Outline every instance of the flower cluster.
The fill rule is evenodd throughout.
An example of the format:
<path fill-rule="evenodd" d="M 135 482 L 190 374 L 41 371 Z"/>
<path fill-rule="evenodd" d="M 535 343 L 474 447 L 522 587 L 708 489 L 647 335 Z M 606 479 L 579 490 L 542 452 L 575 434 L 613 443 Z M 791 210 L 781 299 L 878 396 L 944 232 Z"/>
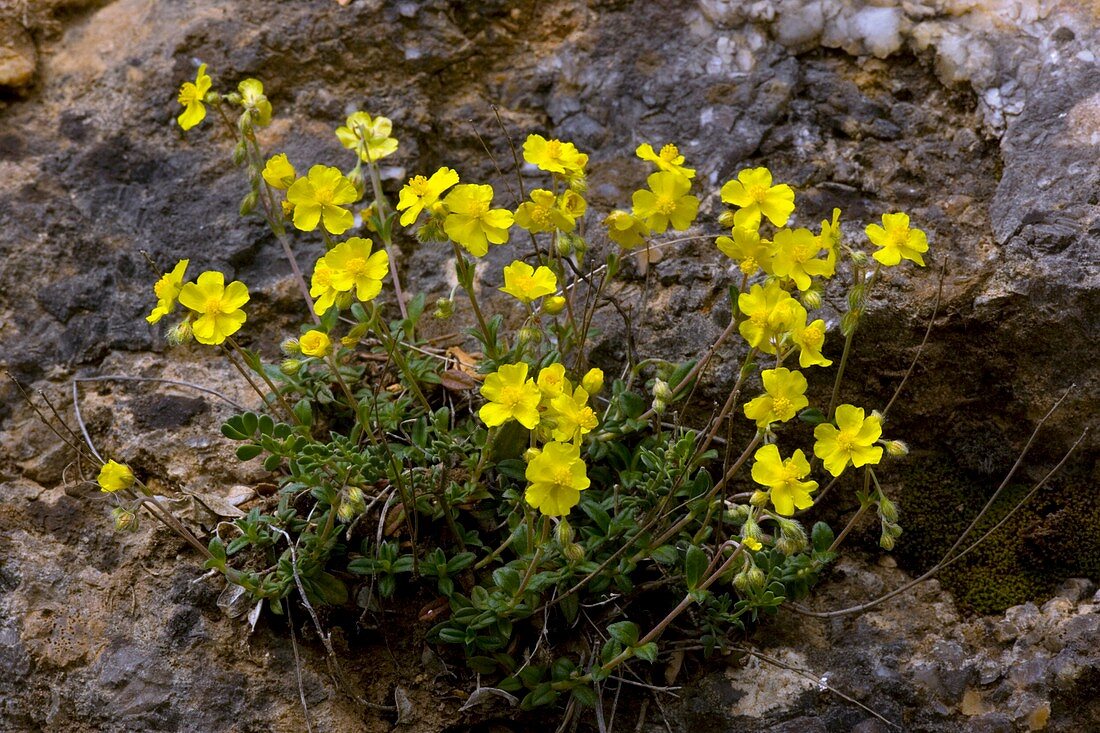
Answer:
<path fill-rule="evenodd" d="M 193 282 L 183 282 L 189 260 L 180 260 L 174 268 L 159 279 L 154 286 L 157 304 L 146 318 L 149 323 L 157 323 L 166 315 L 173 313 L 177 302 L 189 310 L 187 318 L 172 330 L 180 340 L 185 340 L 191 336 L 201 344 L 219 345 L 239 330 L 246 320 L 246 315 L 242 309 L 249 299 L 248 289 L 241 281 L 233 281 L 227 287 L 223 274 L 215 271 L 204 272 Z"/>
<path fill-rule="evenodd" d="M 639 145 L 636 151 L 637 157 L 656 166 L 657 171 L 647 177 L 647 189 L 636 190 L 632 196 L 632 211 L 614 210 L 603 221 L 610 239 L 625 249 L 632 249 L 646 244 L 652 234 L 665 232 L 670 228 L 680 231 L 690 228 L 698 214 L 700 199 L 689 193 L 696 170 L 684 166 L 685 159 L 674 144 L 667 144 L 657 153 L 650 143 Z"/>
<path fill-rule="evenodd" d="M 338 244 L 316 262 L 311 281 L 310 295 L 315 298 L 314 309 L 317 314 L 321 315 L 334 306 L 347 307 L 354 298 L 361 302 L 370 302 L 381 292 L 382 282 L 389 272 L 389 256 L 385 250 L 373 251 L 373 244 L 369 239 L 353 237 Z"/>

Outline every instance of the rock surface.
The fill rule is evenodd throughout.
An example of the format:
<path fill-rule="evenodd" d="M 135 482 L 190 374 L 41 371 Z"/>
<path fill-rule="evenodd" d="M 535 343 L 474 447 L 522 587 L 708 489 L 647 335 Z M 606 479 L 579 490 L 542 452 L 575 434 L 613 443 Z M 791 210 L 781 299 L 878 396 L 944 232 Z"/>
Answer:
<path fill-rule="evenodd" d="M 6 368 L 72 414 L 69 379 L 76 374 L 164 377 L 216 386 L 238 403 L 250 400 L 213 356 L 193 349 L 166 353 L 159 333 L 145 324 L 150 276 L 144 253 L 163 265 L 189 255 L 195 268 L 216 268 L 250 283 L 257 310 L 246 338 L 270 345 L 300 309 L 278 247 L 258 221 L 236 216 L 244 187 L 222 140 L 207 128 L 179 134 L 174 91 L 202 59 L 224 87 L 252 74 L 264 80 L 278 116 L 263 141 L 301 164 L 341 159 L 332 130 L 356 106 L 392 116 L 403 146 L 388 181 L 446 164 L 506 191 L 514 179 L 510 153 L 492 111 L 495 103 L 512 136 L 540 130 L 571 139 L 593 156 L 592 206 L 622 206 L 646 174 L 632 152 L 637 143 L 676 141 L 711 190 L 746 165 L 766 164 L 798 190 L 800 207 L 815 221 L 840 205 L 850 238 L 882 211 L 905 209 L 930 232 L 930 272 L 892 276 L 876 294 L 853 361 L 847 400 L 885 405 L 907 368 L 930 315 L 938 267 L 945 263 L 944 299 L 927 348 L 889 428 L 914 446 L 916 459 L 948 465 L 973 487 L 973 500 L 940 511 L 974 513 L 1003 475 L 1036 422 L 1071 384 L 1077 385 L 1030 455 L 1028 477 L 1041 476 L 1095 417 L 1100 227 L 1100 75 L 1093 52 L 1100 37 L 1100 9 L 1095 3 L 961 0 L 649 3 L 640 1 L 320 3 L 116 0 L 40 3 L 28 17 L 9 11 L 1 24 L 0 86 L 24 86 L 21 96 L 0 96 L 0 354 Z M 218 609 L 217 592 L 187 548 L 151 525 L 121 539 L 108 531 L 106 511 L 67 469 L 71 454 L 4 385 L 0 399 L 0 670 L 0 730 L 303 730 L 288 627 L 264 619 L 254 634 Z M 860 617 L 825 623 L 786 616 L 753 639 L 764 655 L 803 669 L 907 730 L 1083 730 L 1100 726 L 1097 602 L 1083 583 L 1044 603 L 1018 605 L 992 618 L 961 619 L 949 593 L 932 583 Z M 82 386 L 83 415 L 97 444 L 169 488 L 226 499 L 263 476 L 237 463 L 215 430 L 231 408 L 185 387 L 116 382 Z M 758 661 L 709 674 L 662 705 L 672 725 L 684 730 L 886 730 L 878 719 L 796 672 Z M 620 294 L 625 301 L 651 298 L 637 318 L 637 347 L 673 359 L 695 355 L 721 331 L 732 274 L 707 237 L 683 243 L 654 268 L 651 287 L 636 273 Z M 406 660 L 421 658 L 421 639 L 365 634 L 338 643 L 359 696 L 390 706 L 400 685 L 416 714 L 400 730 L 435 731 L 464 726 L 444 670 L 427 663 L 410 679 Z M 1052 484 L 1022 541 L 1042 573 L 1069 554 L 1100 558 L 1100 532 L 1079 532 L 1078 511 L 1096 511 L 1095 429 L 1060 482 Z M 331 683 L 317 639 L 299 639 L 304 692 L 316 730 L 391 730 L 396 715 L 363 709 Z M 820 609 L 848 606 L 903 582 L 905 573 L 864 563 L 842 566 L 815 600 Z M 405 280 L 435 298 L 450 289 L 444 256 L 408 241 L 401 259 Z M 610 363 L 623 358 L 623 324 L 608 313 L 598 353 Z M 739 356 L 730 352 L 713 371 L 708 396 L 720 397 Z M 919 483 L 900 470 L 887 478 L 902 506 Z M 484 268 L 490 282 L 510 253 L 497 250 Z M 762 679 L 786 694 L 780 702 L 758 693 Z M 197 527 L 219 519 L 190 505 Z M 649 707 L 649 729 L 665 729 L 654 706 Z M 719 203 L 711 196 L 702 217 L 712 223 Z M 1071 512 L 1065 497 L 1094 497 Z M 303 262 L 321 247 L 302 241 Z"/>

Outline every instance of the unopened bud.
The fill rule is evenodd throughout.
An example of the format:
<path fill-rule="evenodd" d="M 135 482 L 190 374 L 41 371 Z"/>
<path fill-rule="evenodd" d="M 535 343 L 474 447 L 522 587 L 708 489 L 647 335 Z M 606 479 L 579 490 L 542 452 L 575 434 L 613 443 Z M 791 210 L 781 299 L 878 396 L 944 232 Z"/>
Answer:
<path fill-rule="evenodd" d="M 565 258 L 573 254 L 573 239 L 560 233 L 556 241 L 556 250 L 559 256 Z"/>
<path fill-rule="evenodd" d="M 736 575 L 733 581 L 736 588 L 742 592 L 746 592 L 750 590 L 757 590 L 763 587 L 766 577 L 764 573 L 754 565 L 752 565 Z"/>
<path fill-rule="evenodd" d="M 239 166 L 245 162 L 247 155 L 247 150 L 245 142 L 241 139 L 236 145 L 233 150 L 232 157 L 233 163 Z"/>
<path fill-rule="evenodd" d="M 581 383 L 582 388 L 590 395 L 596 395 L 603 389 L 605 380 L 604 373 L 600 368 L 592 368 L 583 377 Z"/>
<path fill-rule="evenodd" d="M 114 523 L 115 530 L 120 532 L 127 531 L 137 531 L 139 524 L 139 519 L 136 513 L 124 507 L 115 507 L 112 511 L 112 516 Z"/>
<path fill-rule="evenodd" d="M 357 504 L 363 502 L 363 493 L 362 489 L 356 486 L 352 486 L 347 489 L 347 496 L 350 501 Z"/>
<path fill-rule="evenodd" d="M 582 174 L 578 174 L 571 176 L 568 180 L 568 185 L 570 190 L 576 193 L 581 194 L 585 193 L 588 189 L 586 177 Z"/>
<path fill-rule="evenodd" d="M 447 240 L 447 237 L 443 227 L 443 222 L 442 218 L 432 217 L 422 226 L 417 230 L 416 235 L 418 241 L 422 243 L 443 242 Z"/>
<path fill-rule="evenodd" d="M 357 165 L 354 169 L 348 173 L 347 177 L 355 189 L 358 198 L 362 197 L 366 190 L 366 180 L 361 165 Z M 363 218 L 365 222 L 368 217 L 368 211 L 363 211 Z M 371 208 L 374 208 L 372 203 Z"/>
<path fill-rule="evenodd" d="M 556 528 L 556 535 L 558 543 L 564 548 L 573 542 L 575 537 L 575 533 L 568 520 L 563 518 Z"/>
<path fill-rule="evenodd" d="M 822 295 L 821 291 L 815 288 L 811 288 L 802 293 L 801 297 L 801 301 L 807 310 L 815 310 L 821 307 L 822 303 Z"/>
<path fill-rule="evenodd" d="M 667 382 L 662 379 L 658 378 L 655 379 L 652 392 L 655 398 L 664 402 L 668 402 L 672 400 L 674 395 Z"/>
<path fill-rule="evenodd" d="M 583 560 L 585 556 L 584 547 L 578 543 L 572 543 L 565 546 L 563 552 L 568 560 L 573 563 L 577 563 Z"/>
<path fill-rule="evenodd" d="M 256 191 L 252 191 L 243 197 L 239 209 L 239 213 L 241 216 L 245 216 L 249 214 L 254 210 L 258 200 L 258 195 Z"/>
<path fill-rule="evenodd" d="M 732 230 L 735 225 L 735 212 L 731 210 L 725 210 L 719 215 L 718 220 L 719 226 L 725 229 L 730 229 Z"/>
<path fill-rule="evenodd" d="M 854 264 L 861 265 L 861 266 L 867 263 L 868 257 L 864 252 L 856 250 L 852 250 L 850 253 L 850 257 Z"/>
<path fill-rule="evenodd" d="M 193 336 L 191 322 L 186 320 L 181 322 L 167 332 L 166 339 L 171 345 L 180 345 L 191 342 Z"/>
<path fill-rule="evenodd" d="M 892 551 L 896 544 L 896 539 L 884 530 L 880 537 L 880 547 L 887 551 Z"/>
<path fill-rule="evenodd" d="M 438 298 L 435 304 L 435 309 L 433 312 L 433 317 L 440 320 L 446 320 L 452 317 L 454 313 L 455 304 L 453 300 L 449 298 Z"/>
<path fill-rule="evenodd" d="M 908 455 L 910 451 L 909 448 L 905 442 L 898 440 L 885 441 L 884 446 L 887 454 L 894 457 L 900 457 Z"/>
<path fill-rule="evenodd" d="M 298 374 L 302 366 L 302 362 L 297 359 L 289 358 L 282 361 L 280 365 L 280 371 L 287 376 L 293 376 Z"/>
<path fill-rule="evenodd" d="M 807 538 L 806 533 L 802 525 L 796 520 L 784 518 L 779 518 L 778 524 L 782 537 L 787 539 L 800 545 L 799 550 L 807 544 Z"/>
<path fill-rule="evenodd" d="M 540 454 L 542 450 L 532 447 L 527 449 L 524 453 L 523 457 L 524 461 L 528 463 Z"/>
<path fill-rule="evenodd" d="M 764 537 L 764 533 L 754 518 L 750 515 L 745 521 L 741 528 L 740 533 L 743 538 L 751 538 L 757 541 L 761 541 Z"/>
<path fill-rule="evenodd" d="M 545 299 L 542 306 L 542 311 L 550 315 L 556 315 L 562 312 L 565 308 L 567 303 L 566 298 L 559 296 L 552 296 Z"/>
<path fill-rule="evenodd" d="M 353 292 L 350 291 L 346 292 L 339 292 L 335 298 L 335 303 L 340 310 L 344 310 L 350 307 L 354 300 L 354 296 Z"/>
<path fill-rule="evenodd" d="M 775 543 L 775 548 L 785 556 L 790 556 L 796 554 L 804 549 L 804 545 L 784 537 L 780 537 Z"/>
<path fill-rule="evenodd" d="M 739 524 L 744 522 L 751 515 L 751 510 L 748 505 L 735 504 L 728 507 L 726 511 L 726 518 L 733 524 Z"/>
<path fill-rule="evenodd" d="M 769 500 L 769 495 L 767 491 L 756 490 L 752 494 L 749 500 L 751 505 L 758 508 L 766 506 Z"/>
<path fill-rule="evenodd" d="M 540 342 L 542 337 L 541 331 L 537 328 L 528 326 L 520 329 L 518 333 L 518 337 L 521 343 L 530 344 L 536 344 Z"/>
<path fill-rule="evenodd" d="M 237 125 L 240 132 L 245 135 L 251 134 L 253 124 L 251 114 L 246 110 L 238 119 Z"/>
<path fill-rule="evenodd" d="M 664 414 L 667 409 L 667 404 L 664 400 L 656 399 L 651 403 L 651 408 L 654 413 L 659 416 Z"/>
<path fill-rule="evenodd" d="M 896 523 L 898 519 L 898 511 L 896 505 L 891 500 L 884 496 L 880 495 L 878 504 L 879 504 L 878 512 L 880 516 L 885 522 L 892 523 Z"/>
<path fill-rule="evenodd" d="M 301 348 L 298 339 L 290 338 L 283 340 L 280 344 L 280 349 L 286 356 L 297 356 L 301 354 Z"/>
<path fill-rule="evenodd" d="M 345 501 L 340 504 L 337 510 L 337 518 L 341 521 L 346 523 L 351 521 L 355 515 L 355 505 L 351 502 L 347 502 Z"/>

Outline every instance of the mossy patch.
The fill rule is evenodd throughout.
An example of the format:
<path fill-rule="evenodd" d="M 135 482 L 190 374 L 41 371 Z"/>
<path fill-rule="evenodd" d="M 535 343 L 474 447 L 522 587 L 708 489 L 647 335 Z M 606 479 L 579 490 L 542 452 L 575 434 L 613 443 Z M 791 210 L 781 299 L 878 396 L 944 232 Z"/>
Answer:
<path fill-rule="evenodd" d="M 1095 578 L 1100 574 L 1100 504 L 1094 492 L 1073 489 L 1090 485 L 1078 476 L 1067 474 L 1043 489 L 982 544 L 939 574 L 940 581 L 955 597 L 961 609 L 974 613 L 1000 613 L 1008 607 L 1030 601 L 1043 601 L 1068 577 L 1083 576 Z M 894 553 L 902 567 L 913 573 L 924 572 L 936 564 L 970 523 L 998 485 L 995 480 L 960 469 L 944 456 L 927 456 L 907 470 L 901 482 L 907 488 L 899 502 L 902 511 L 901 522 L 906 531 Z M 1010 485 L 981 522 L 963 548 L 1003 519 L 1029 490 L 1029 485 Z"/>

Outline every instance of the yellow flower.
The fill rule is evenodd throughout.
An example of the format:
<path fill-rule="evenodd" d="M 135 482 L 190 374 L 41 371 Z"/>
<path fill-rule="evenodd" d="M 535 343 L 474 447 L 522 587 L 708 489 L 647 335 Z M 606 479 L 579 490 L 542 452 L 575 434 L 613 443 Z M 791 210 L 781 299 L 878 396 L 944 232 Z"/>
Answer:
<path fill-rule="evenodd" d="M 212 84 L 212 79 L 206 74 L 207 64 L 201 64 L 198 70 L 195 83 L 186 82 L 181 86 L 178 97 L 178 102 L 186 109 L 176 118 L 179 125 L 185 132 L 201 122 L 206 117 L 206 110 L 203 101 Z"/>
<path fill-rule="evenodd" d="M 657 154 L 651 144 L 646 143 L 639 146 L 635 152 L 640 159 L 654 163 L 662 171 L 674 172 L 689 179 L 694 178 L 695 170 L 683 166 L 685 159 L 674 144 L 665 144 Z"/>
<path fill-rule="evenodd" d="M 542 451 L 530 460 L 524 474 L 529 484 L 525 494 L 526 502 L 546 516 L 565 516 L 579 501 L 581 491 L 590 487 L 590 481 L 586 474 L 586 467 L 579 454 L 579 447 L 575 445 L 552 442 L 545 445 Z"/>
<path fill-rule="evenodd" d="M 673 172 L 657 172 L 646 178 L 650 189 L 635 191 L 632 199 L 634 216 L 644 221 L 647 227 L 655 232 L 661 233 L 667 230 L 670 223 L 675 230 L 681 231 L 689 228 L 697 215 L 699 204 L 699 198 L 688 194 L 691 184 L 688 178 Z"/>
<path fill-rule="evenodd" d="M 570 142 L 564 142 L 554 139 L 548 140 L 539 134 L 533 134 L 528 136 L 523 145 L 523 156 L 525 161 L 534 165 L 543 171 L 561 174 L 568 176 L 582 174 L 588 161 L 588 155 L 578 151 L 576 147 Z"/>
<path fill-rule="evenodd" d="M 921 266 L 925 265 L 922 255 L 928 250 L 926 233 L 918 229 L 911 229 L 909 215 L 902 213 L 882 215 L 883 225 L 871 224 L 866 227 L 865 231 L 869 240 L 876 246 L 882 248 L 871 255 L 880 263 L 887 266 L 898 265 L 902 259 L 910 260 Z"/>
<path fill-rule="evenodd" d="M 581 381 L 581 386 L 591 395 L 597 394 L 603 389 L 605 376 L 603 371 L 598 368 L 591 368 L 583 377 Z"/>
<path fill-rule="evenodd" d="M 795 450 L 791 458 L 782 461 L 777 445 L 769 444 L 756 451 L 751 474 L 754 481 L 769 488 L 770 497 L 777 513 L 784 516 L 792 516 L 795 508 L 806 509 L 814 504 L 810 494 L 818 488 L 817 481 L 801 481 L 810 471 L 809 464 L 802 450 Z"/>
<path fill-rule="evenodd" d="M 297 175 L 286 154 L 277 154 L 267 161 L 262 172 L 263 179 L 272 187 L 279 190 L 287 190 L 295 181 Z"/>
<path fill-rule="evenodd" d="M 311 281 L 310 295 L 315 298 L 314 311 L 320 316 L 335 304 L 336 297 L 341 293 L 333 284 L 334 271 L 328 266 L 326 259 L 322 257 L 317 261 Z"/>
<path fill-rule="evenodd" d="M 833 267 L 826 261 L 817 257 L 821 250 L 819 238 L 807 229 L 801 228 L 794 230 L 783 228 L 776 232 L 773 244 L 772 265 L 774 275 L 792 279 L 799 290 L 804 291 L 810 288 L 813 276 L 832 277 Z"/>
<path fill-rule="evenodd" d="M 799 315 L 805 313 L 805 309 L 784 290 L 777 281 L 769 281 L 764 285 L 754 284 L 748 293 L 741 293 L 738 298 L 738 308 L 747 318 L 739 324 L 739 331 L 749 344 L 765 353 L 772 354 L 776 353 L 776 344 L 782 335 L 791 330 L 799 321 Z"/>
<path fill-rule="evenodd" d="M 346 126 L 338 127 L 335 132 L 344 148 L 355 150 L 363 162 L 376 162 L 394 153 L 398 148 L 398 141 L 390 136 L 392 129 L 392 120 L 382 116 L 373 117 L 366 112 L 358 111 L 347 117 Z"/>
<path fill-rule="evenodd" d="M 761 270 L 768 274 L 773 274 L 771 259 L 771 250 L 766 241 L 762 240 L 757 226 L 735 226 L 732 230 L 733 237 L 721 236 L 716 239 L 716 245 L 721 252 L 738 263 L 739 268 L 743 275 L 750 276 Z"/>
<path fill-rule="evenodd" d="M 738 173 L 737 178 L 724 184 L 721 190 L 722 201 L 747 210 L 753 215 L 763 215 L 775 226 L 783 226 L 795 209 L 793 188 L 786 184 L 772 185 L 772 174 L 766 167 L 760 167 L 752 169 L 744 169 Z"/>
<path fill-rule="evenodd" d="M 445 167 L 441 167 L 429 178 L 419 175 L 415 176 L 401 189 L 396 209 L 403 212 L 400 218 L 400 224 L 407 227 L 413 224 L 424 209 L 430 209 L 438 200 L 442 193 L 459 182 L 459 176 L 455 170 Z"/>
<path fill-rule="evenodd" d="M 133 472 L 127 465 L 118 463 L 113 460 L 108 460 L 100 469 L 97 480 L 102 492 L 113 492 L 129 488 L 134 485 L 135 479 Z"/>
<path fill-rule="evenodd" d="M 272 106 L 264 94 L 263 85 L 258 79 L 250 78 L 240 82 L 238 88 L 241 98 L 241 102 L 244 109 L 253 113 L 253 122 L 260 127 L 270 124 L 272 115 Z"/>
<path fill-rule="evenodd" d="M 825 336 L 826 326 L 824 320 L 818 319 L 807 325 L 807 316 L 803 310 L 801 317 L 791 330 L 791 340 L 800 348 L 799 364 L 803 369 L 812 366 L 830 366 L 832 361 L 824 357 L 821 352 Z"/>
<path fill-rule="evenodd" d="M 540 266 L 536 269 L 524 262 L 517 260 L 504 268 L 504 277 L 505 285 L 499 289 L 525 303 L 529 303 L 538 298 L 554 293 L 557 288 L 557 280 L 553 272 L 547 266 Z"/>
<path fill-rule="evenodd" d="M 515 223 L 522 228 L 534 233 L 548 232 L 556 229 L 567 232 L 573 231 L 577 215 L 563 207 L 553 192 L 543 189 L 535 189 L 530 194 L 531 200 L 520 204 L 515 213 Z M 570 202 L 580 201 L 581 215 L 584 210 L 584 200 L 569 190 L 566 195 L 571 197 Z"/>
<path fill-rule="evenodd" d="M 541 393 L 534 381 L 527 378 L 528 366 L 525 362 L 500 366 L 496 372 L 487 375 L 480 391 L 489 402 L 481 407 L 478 415 L 488 427 L 500 426 L 513 418 L 526 428 L 533 429 L 538 425 L 540 418 L 538 407 L 541 400 Z"/>
<path fill-rule="evenodd" d="M 298 342 L 301 353 L 307 356 L 320 358 L 325 356 L 330 352 L 332 345 L 330 337 L 324 332 L 319 330 L 314 329 L 307 332 L 300 337 Z"/>
<path fill-rule="evenodd" d="M 808 384 L 801 372 L 780 368 L 762 371 L 761 376 L 766 393 L 755 398 L 744 405 L 744 413 L 748 418 L 756 421 L 758 428 L 764 428 L 774 422 L 785 422 L 794 417 L 798 411 L 809 404 L 805 394 Z"/>
<path fill-rule="evenodd" d="M 491 209 L 493 194 L 492 186 L 485 184 L 462 184 L 455 187 L 442 202 L 448 211 L 444 223 L 444 230 L 449 237 L 476 257 L 484 256 L 488 251 L 488 243 L 502 244 L 508 241 L 510 228 L 513 222 L 513 216 L 510 211 L 503 209 Z"/>
<path fill-rule="evenodd" d="M 164 316 L 173 312 L 182 286 L 185 272 L 190 260 L 184 259 L 178 262 L 171 272 L 164 274 L 154 285 L 154 292 L 158 300 L 157 305 L 146 318 L 148 323 L 154 324 L 160 321 Z"/>
<path fill-rule="evenodd" d="M 740 543 L 751 551 L 759 551 L 763 546 L 760 541 L 752 537 L 744 537 Z"/>
<path fill-rule="evenodd" d="M 838 208 L 834 208 L 832 214 L 832 220 L 823 220 L 821 226 L 821 232 L 818 236 L 818 245 L 827 252 L 826 260 L 835 274 L 835 267 L 842 234 L 840 227 L 839 220 L 842 211 Z"/>
<path fill-rule="evenodd" d="M 320 222 L 328 232 L 339 235 L 354 225 L 354 215 L 340 205 L 355 202 L 358 195 L 352 183 L 335 167 L 316 165 L 310 168 L 308 175 L 295 181 L 287 192 L 287 200 L 294 205 L 293 224 L 301 231 L 314 231 Z"/>
<path fill-rule="evenodd" d="M 367 239 L 354 237 L 337 245 L 324 256 L 325 263 L 330 270 L 331 286 L 341 293 L 355 290 L 356 298 L 362 302 L 370 301 L 378 295 L 382 288 L 382 281 L 389 272 L 389 262 L 388 253 L 384 250 L 372 253 L 372 242 Z"/>
<path fill-rule="evenodd" d="M 554 363 L 540 370 L 537 379 L 537 384 L 543 397 L 544 405 L 548 405 L 556 397 L 563 394 L 572 394 L 572 385 L 565 375 L 565 367 L 560 363 Z"/>
<path fill-rule="evenodd" d="M 848 404 L 838 406 L 835 413 L 836 426 L 826 423 L 818 425 L 813 433 L 815 438 L 814 455 L 823 460 L 824 467 L 835 477 L 840 475 L 849 463 L 858 468 L 868 464 L 878 464 L 882 458 L 883 447 L 873 445 L 881 436 L 881 419 L 873 414 L 865 418 L 864 410 Z"/>
<path fill-rule="evenodd" d="M 208 345 L 217 345 L 223 343 L 225 339 L 240 329 L 247 317 L 241 308 L 249 299 L 249 291 L 243 282 L 235 281 L 226 286 L 221 272 L 208 271 L 201 274 L 196 281 L 184 284 L 179 294 L 179 303 L 200 316 L 192 322 L 192 332 L 197 342 Z"/>
<path fill-rule="evenodd" d="M 563 192 L 560 198 L 559 208 L 563 215 L 573 222 L 584 216 L 587 209 L 587 203 L 583 197 L 577 192 L 569 188 Z"/>
<path fill-rule="evenodd" d="M 598 425 L 598 419 L 592 408 L 587 405 L 588 393 L 583 387 L 578 387 L 572 395 L 562 394 L 553 399 L 551 405 L 554 414 L 555 424 L 553 436 L 556 441 L 566 442 L 579 440 L 582 436 L 590 432 Z"/>
<path fill-rule="evenodd" d="M 614 210 L 603 220 L 603 224 L 608 227 L 608 237 L 625 249 L 631 249 L 645 244 L 646 239 L 650 232 L 643 222 L 628 212 L 621 210 Z"/>

